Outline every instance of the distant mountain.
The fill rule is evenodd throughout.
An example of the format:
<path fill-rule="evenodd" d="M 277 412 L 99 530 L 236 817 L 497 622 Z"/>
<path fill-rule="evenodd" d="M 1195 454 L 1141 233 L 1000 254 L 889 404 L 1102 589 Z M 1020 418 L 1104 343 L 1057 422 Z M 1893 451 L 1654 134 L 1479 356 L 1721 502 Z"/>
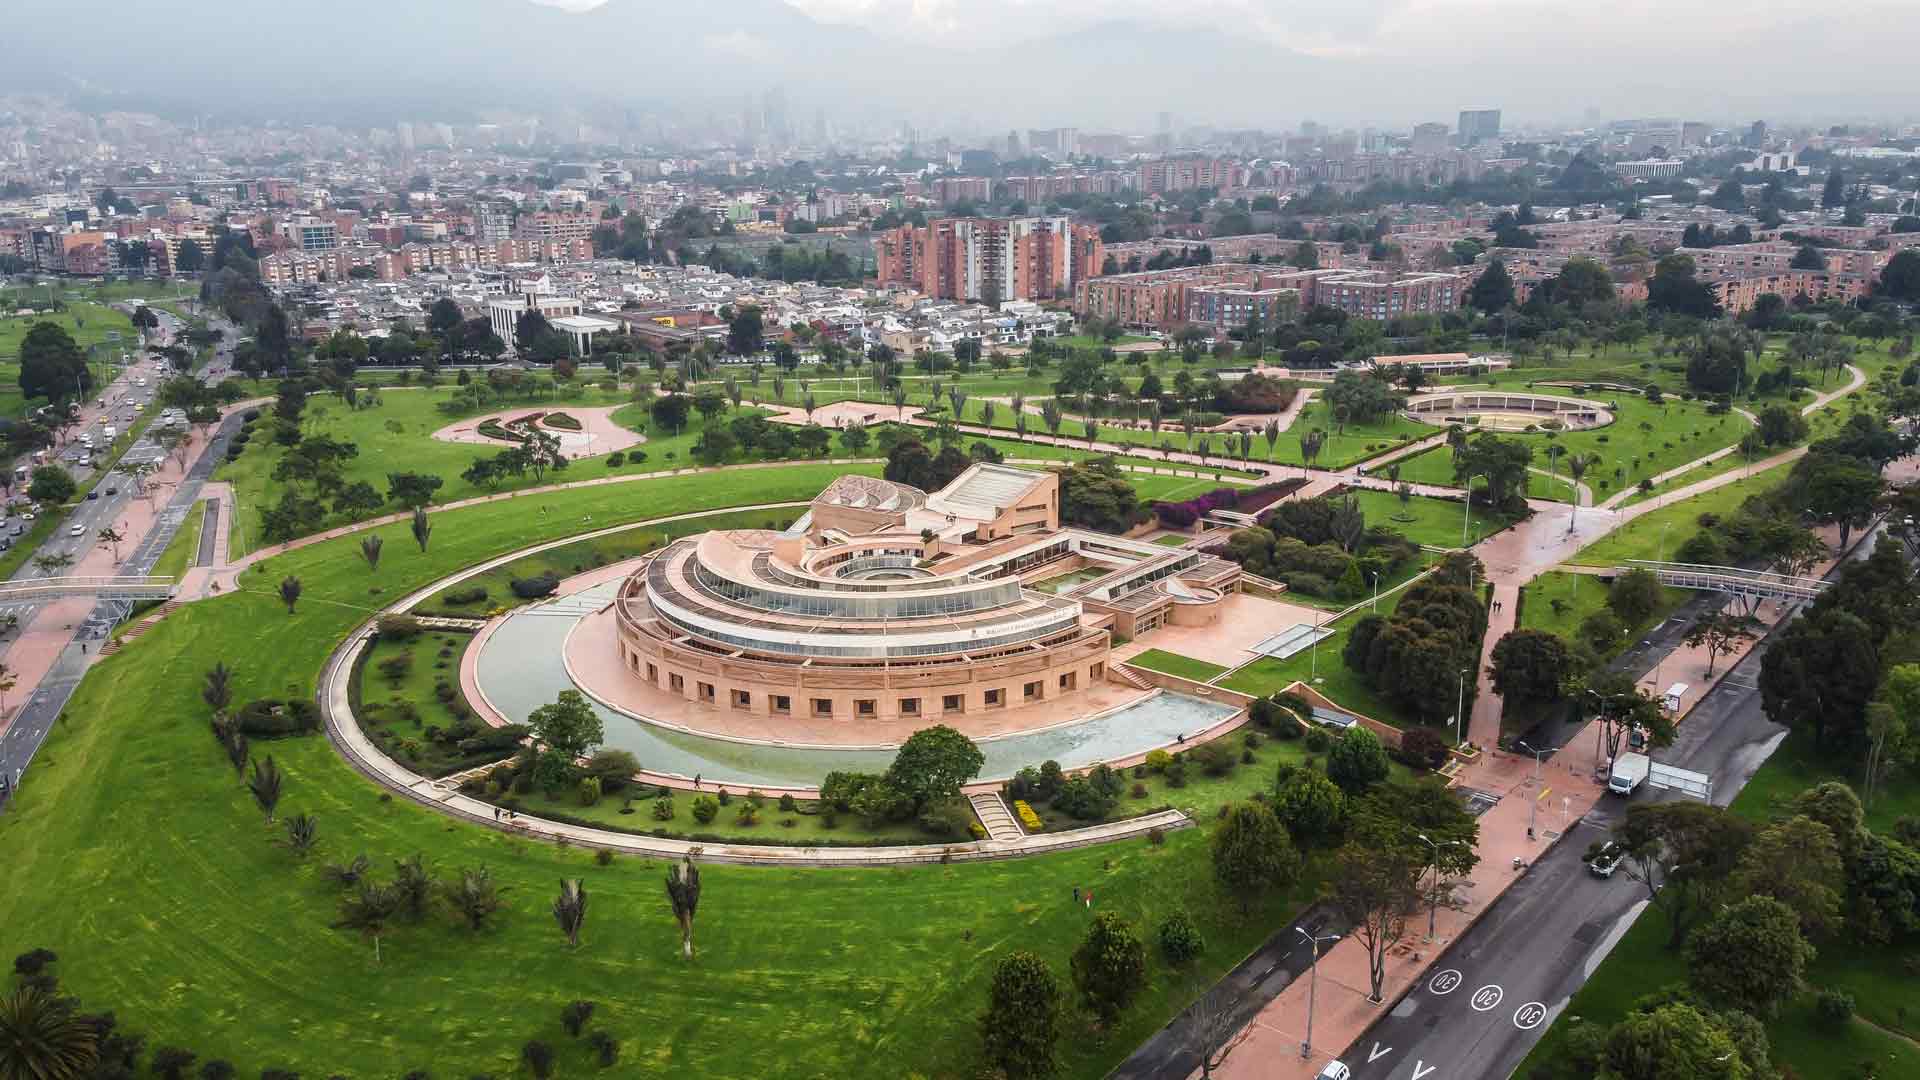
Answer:
<path fill-rule="evenodd" d="M 519 0 L 337 0 L 320 7 L 241 0 L 191 0 L 130 4 L 125 0 L 8 0 L 9 51 L 18 62 L 0 66 L 0 88 L 86 90 L 139 107 L 166 102 L 193 109 L 325 120 L 372 114 L 417 115 L 421 109 L 692 101 L 728 108 L 778 83 L 798 101 L 834 101 L 836 110 L 921 111 L 1064 124 L 1145 118 L 1158 109 L 1214 106 L 1239 114 L 1251 95 L 1280 95 L 1285 82 L 1324 75 L 1319 62 L 1214 30 L 1173 31 L 1120 21 L 1011 46 L 987 32 L 956 48 L 886 41 L 861 29 L 820 23 L 780 0 L 612 0 L 583 13 Z"/>

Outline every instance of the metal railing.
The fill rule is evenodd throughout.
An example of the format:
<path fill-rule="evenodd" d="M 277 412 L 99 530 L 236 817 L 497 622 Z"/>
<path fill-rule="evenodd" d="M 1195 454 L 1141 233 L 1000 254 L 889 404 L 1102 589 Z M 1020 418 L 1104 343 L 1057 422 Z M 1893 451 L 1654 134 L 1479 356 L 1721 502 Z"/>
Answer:
<path fill-rule="evenodd" d="M 107 599 L 141 600 L 146 599 L 168 599 L 171 595 L 176 580 L 169 576 L 98 576 L 53 577 L 0 583 L 0 603 L 31 602 L 85 596 Z"/>
<path fill-rule="evenodd" d="M 1645 560 L 1632 560 L 1620 570 L 1641 569 L 1652 571 L 1662 584 L 1699 591 L 1712 591 L 1759 599 L 1787 602 L 1802 602 L 1814 600 L 1826 589 L 1828 583 L 1820 579 L 1787 575 L 1720 565 L 1675 563 Z"/>

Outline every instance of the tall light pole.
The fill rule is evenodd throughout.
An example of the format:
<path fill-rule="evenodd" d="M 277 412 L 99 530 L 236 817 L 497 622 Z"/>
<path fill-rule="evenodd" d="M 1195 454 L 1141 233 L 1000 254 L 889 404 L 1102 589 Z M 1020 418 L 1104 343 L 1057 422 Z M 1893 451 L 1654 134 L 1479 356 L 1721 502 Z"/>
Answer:
<path fill-rule="evenodd" d="M 1459 679 L 1459 691 L 1456 712 L 1456 746 L 1461 745 L 1463 738 L 1464 698 L 1464 679 L 1473 670 L 1469 668 L 1460 670 Z"/>
<path fill-rule="evenodd" d="M 1317 675 L 1317 646 L 1321 636 L 1321 630 L 1324 618 L 1324 612 L 1316 609 L 1316 619 L 1310 657 L 1310 677 L 1312 682 L 1317 685 L 1320 681 Z"/>
<path fill-rule="evenodd" d="M 1545 753 L 1554 752 L 1555 748 L 1535 748 L 1522 739 L 1515 745 L 1534 754 L 1536 761 L 1536 767 L 1533 777 L 1533 785 L 1537 788 L 1540 778 L 1541 761 Z M 1529 840 L 1535 839 L 1535 818 L 1537 809 L 1538 797 L 1537 793 L 1529 795 L 1529 820 L 1527 834 Z"/>
<path fill-rule="evenodd" d="M 1374 589 L 1372 602 L 1370 608 L 1370 612 L 1377 613 L 1377 605 L 1379 593 L 1379 583 L 1380 575 L 1378 571 L 1371 571 Z"/>
<path fill-rule="evenodd" d="M 1426 943 L 1432 943 L 1435 937 L 1435 925 L 1437 910 L 1438 878 L 1438 862 L 1440 849 L 1445 846 L 1465 846 L 1461 840 L 1450 840 L 1442 842 L 1433 841 L 1423 833 L 1416 833 L 1417 838 L 1427 844 L 1433 851 L 1433 884 L 1430 894 L 1429 926 L 1426 937 Z"/>
<path fill-rule="evenodd" d="M 1309 1059 L 1311 1052 L 1311 1034 L 1317 984 L 1317 962 L 1321 944 L 1337 942 L 1340 938 L 1338 934 L 1317 937 L 1296 926 L 1296 933 L 1308 942 L 1312 950 L 1312 960 L 1310 966 L 1309 1008 L 1305 1032 L 1301 1046 L 1301 1059 Z"/>
<path fill-rule="evenodd" d="M 1464 550 L 1468 545 L 1468 530 L 1471 519 L 1471 500 L 1472 482 L 1476 479 L 1486 479 L 1490 488 L 1490 474 L 1475 474 L 1468 477 L 1465 484 L 1466 497 L 1464 501 L 1463 514 L 1462 539 L 1461 545 Z"/>

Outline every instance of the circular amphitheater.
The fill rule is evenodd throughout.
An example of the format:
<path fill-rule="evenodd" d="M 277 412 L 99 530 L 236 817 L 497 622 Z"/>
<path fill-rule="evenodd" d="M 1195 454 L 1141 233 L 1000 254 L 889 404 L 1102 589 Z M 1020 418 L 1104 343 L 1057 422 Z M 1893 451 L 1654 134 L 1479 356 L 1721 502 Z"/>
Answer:
<path fill-rule="evenodd" d="M 1587 399 L 1535 393 L 1483 390 L 1432 391 L 1411 397 L 1403 409 L 1404 415 L 1419 422 L 1440 426 L 1458 424 L 1482 430 L 1503 431 L 1522 431 L 1538 429 L 1574 431 L 1603 427 L 1613 422 L 1613 412 L 1603 403 Z"/>

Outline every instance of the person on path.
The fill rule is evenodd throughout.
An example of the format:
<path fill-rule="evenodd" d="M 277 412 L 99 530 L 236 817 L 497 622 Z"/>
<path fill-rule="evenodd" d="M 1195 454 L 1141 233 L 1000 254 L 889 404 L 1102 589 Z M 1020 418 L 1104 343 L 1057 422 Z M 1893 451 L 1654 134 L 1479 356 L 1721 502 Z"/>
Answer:
<path fill-rule="evenodd" d="M 1073 902 L 1078 906 L 1081 902 L 1081 890 L 1076 884 L 1073 888 Z"/>
<path fill-rule="evenodd" d="M 702 778 L 701 773 L 697 773 L 693 779 L 695 789 L 699 790 L 701 786 Z"/>
<path fill-rule="evenodd" d="M 1085 905 L 1090 911 L 1093 901 L 1093 891 L 1089 888 L 1085 893 Z"/>

